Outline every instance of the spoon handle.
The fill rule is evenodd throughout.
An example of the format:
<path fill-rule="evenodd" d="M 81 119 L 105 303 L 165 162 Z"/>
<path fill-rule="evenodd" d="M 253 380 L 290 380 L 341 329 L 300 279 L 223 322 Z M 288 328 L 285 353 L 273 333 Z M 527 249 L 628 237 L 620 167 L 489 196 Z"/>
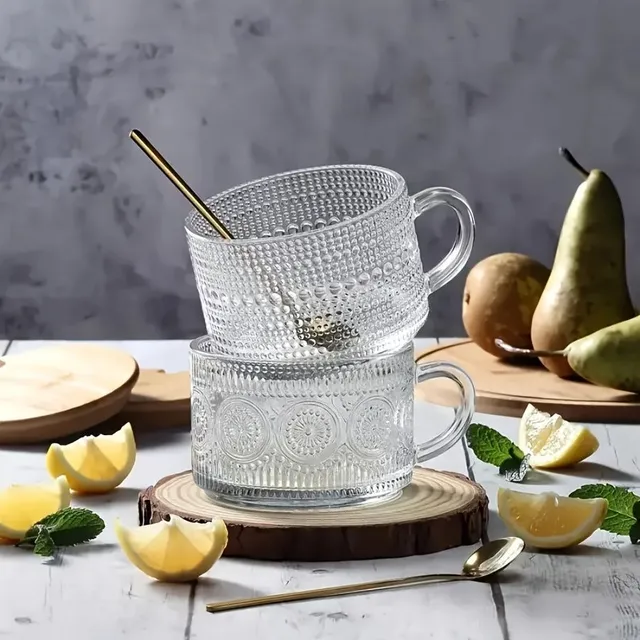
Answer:
<path fill-rule="evenodd" d="M 222 222 L 210 211 L 206 205 L 162 155 L 140 131 L 133 129 L 130 133 L 130 137 L 140 148 L 165 175 L 181 192 L 195 208 L 224 239 L 232 239 L 232 235 Z"/>
<path fill-rule="evenodd" d="M 474 579 L 473 577 L 462 574 L 426 574 L 402 578 L 372 581 L 368 582 L 281 593 L 277 594 L 212 603 L 206 605 L 206 610 L 213 613 L 272 604 L 326 598 L 352 594 L 383 590 L 401 587 L 419 585 L 434 582 L 464 580 Z"/>

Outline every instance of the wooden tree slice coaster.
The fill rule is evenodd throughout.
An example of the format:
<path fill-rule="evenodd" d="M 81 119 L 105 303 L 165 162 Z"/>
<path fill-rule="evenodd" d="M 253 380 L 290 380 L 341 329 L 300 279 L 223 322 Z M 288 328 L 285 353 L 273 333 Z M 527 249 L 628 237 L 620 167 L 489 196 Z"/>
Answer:
<path fill-rule="evenodd" d="M 190 425 L 190 375 L 188 371 L 169 373 L 163 370 L 142 369 L 126 405 L 118 418 L 123 423 L 130 422 L 135 430 L 139 429 L 146 430 L 185 427 Z"/>
<path fill-rule="evenodd" d="M 143 525 L 154 523 L 173 515 L 197 522 L 207 522 L 218 516 L 224 520 L 229 530 L 229 540 L 224 555 L 274 561 L 336 561 L 384 558 L 427 554 L 478 542 L 485 531 L 488 519 L 488 498 L 483 488 L 460 474 L 416 468 L 412 482 L 397 499 L 372 505 L 337 509 L 293 511 L 242 509 L 213 502 L 194 482 L 190 471 L 166 477 L 140 494 L 138 503 L 139 523 Z"/>

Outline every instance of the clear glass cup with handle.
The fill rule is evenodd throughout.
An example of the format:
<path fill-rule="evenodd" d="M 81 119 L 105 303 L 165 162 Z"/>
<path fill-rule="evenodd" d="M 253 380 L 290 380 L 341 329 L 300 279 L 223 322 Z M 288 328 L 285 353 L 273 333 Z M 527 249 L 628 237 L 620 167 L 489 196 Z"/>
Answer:
<path fill-rule="evenodd" d="M 475 237 L 475 222 L 470 206 L 460 193 L 445 187 L 428 188 L 410 197 L 404 177 L 389 169 L 365 165 L 339 165 L 305 169 L 274 175 L 229 189 L 207 200 L 207 204 L 232 233 L 234 240 L 223 240 L 195 210 L 189 213 L 184 226 L 206 327 L 214 345 L 223 353 L 260 359 L 282 359 L 340 355 L 365 356 L 400 347 L 415 335 L 428 316 L 430 294 L 448 283 L 467 263 Z M 418 216 L 441 204 L 455 213 L 459 229 L 453 246 L 437 265 L 424 274 L 414 221 Z"/>
<path fill-rule="evenodd" d="M 314 358 L 286 361 L 261 362 L 231 357 L 217 352 L 209 336 L 194 340 L 190 345 L 192 462 L 193 480 L 213 499 L 246 507 L 295 509 L 345 506 L 392 498 L 410 483 L 414 466 L 442 454 L 463 437 L 471 421 L 475 402 L 474 386 L 468 375 L 456 365 L 444 362 L 415 363 L 412 342 L 397 350 L 367 358 L 318 361 Z M 462 398 L 450 425 L 424 443 L 414 443 L 414 385 L 435 377 L 445 377 L 457 384 Z"/>

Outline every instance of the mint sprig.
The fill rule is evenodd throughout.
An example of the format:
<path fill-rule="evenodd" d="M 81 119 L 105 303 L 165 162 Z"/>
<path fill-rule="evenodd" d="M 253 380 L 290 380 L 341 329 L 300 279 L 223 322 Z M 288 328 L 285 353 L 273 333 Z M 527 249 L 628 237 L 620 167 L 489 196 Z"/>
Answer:
<path fill-rule="evenodd" d="M 530 468 L 530 455 L 526 455 L 519 447 L 508 438 L 497 431 L 485 425 L 474 423 L 469 426 L 466 436 L 467 443 L 479 460 L 499 468 L 499 473 L 504 476 L 507 481 L 520 482 L 525 478 Z"/>
<path fill-rule="evenodd" d="M 73 546 L 87 542 L 95 538 L 104 530 L 105 524 L 101 517 L 87 508 L 73 508 L 69 507 L 56 512 L 45 517 L 31 527 L 20 541 L 15 544 L 19 547 L 31 547 L 36 555 L 53 556 L 58 547 L 66 547 Z"/>
<path fill-rule="evenodd" d="M 33 544 L 33 550 L 35 554 L 43 556 L 52 556 L 55 554 L 56 546 L 48 530 L 44 527 L 39 527 L 37 535 Z"/>
<path fill-rule="evenodd" d="M 586 484 L 569 493 L 569 497 L 586 499 L 599 498 L 605 498 L 608 503 L 607 513 L 600 528 L 612 533 L 629 537 L 633 544 L 640 542 L 640 497 L 627 489 L 609 484 Z"/>
<path fill-rule="evenodd" d="M 530 462 L 530 454 L 525 455 L 521 459 L 519 454 L 512 449 L 510 449 L 510 458 L 504 461 L 499 467 L 499 473 L 505 476 L 506 481 L 519 482 L 523 481 L 531 467 Z"/>

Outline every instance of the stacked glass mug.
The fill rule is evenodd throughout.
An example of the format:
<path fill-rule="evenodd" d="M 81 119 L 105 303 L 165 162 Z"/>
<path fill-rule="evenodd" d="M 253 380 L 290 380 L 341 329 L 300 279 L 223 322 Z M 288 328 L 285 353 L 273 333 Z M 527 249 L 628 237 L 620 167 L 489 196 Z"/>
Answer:
<path fill-rule="evenodd" d="M 429 295 L 452 279 L 468 261 L 475 235 L 475 220 L 466 199 L 453 189 L 437 187 L 409 196 L 404 178 L 389 169 L 363 165 L 340 165 L 305 169 L 274 175 L 235 187 L 209 199 L 206 204 L 234 235 L 232 240 L 224 239 L 194 210 L 186 218 L 187 240 L 208 334 L 193 341 L 190 348 L 192 435 L 192 465 L 194 480 L 212 499 L 249 507 L 314 508 L 343 506 L 392 498 L 410 483 L 414 466 L 447 450 L 464 435 L 472 417 L 475 396 L 472 382 L 463 370 L 446 362 L 414 364 L 412 340 L 429 315 Z M 414 444 L 413 411 L 415 383 L 434 377 L 445 377 L 457 383 L 462 397 L 450 426 L 424 443 Z M 443 260 L 425 274 L 413 220 L 439 204 L 455 212 L 459 228 L 454 245 Z"/>

